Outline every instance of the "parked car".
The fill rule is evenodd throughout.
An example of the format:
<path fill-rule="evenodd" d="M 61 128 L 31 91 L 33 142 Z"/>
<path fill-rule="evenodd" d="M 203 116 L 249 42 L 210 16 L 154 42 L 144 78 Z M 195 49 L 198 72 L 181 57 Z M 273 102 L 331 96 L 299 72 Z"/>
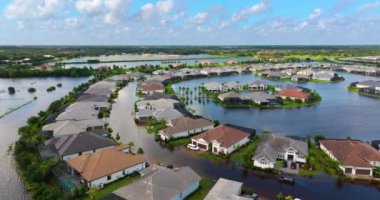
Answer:
<path fill-rule="evenodd" d="M 195 145 L 190 143 L 190 144 L 187 145 L 187 149 L 188 148 L 192 150 L 197 151 L 199 150 L 199 147 L 195 146 Z"/>
<path fill-rule="evenodd" d="M 292 162 L 290 167 L 292 167 L 290 168 L 296 170 L 297 168 L 297 163 Z"/>
<path fill-rule="evenodd" d="M 295 184 L 295 178 L 288 176 L 281 176 L 277 179 L 282 182 L 291 184 Z"/>
<path fill-rule="evenodd" d="M 258 200 L 259 199 L 259 195 L 255 193 L 254 192 L 251 196 L 252 200 Z"/>

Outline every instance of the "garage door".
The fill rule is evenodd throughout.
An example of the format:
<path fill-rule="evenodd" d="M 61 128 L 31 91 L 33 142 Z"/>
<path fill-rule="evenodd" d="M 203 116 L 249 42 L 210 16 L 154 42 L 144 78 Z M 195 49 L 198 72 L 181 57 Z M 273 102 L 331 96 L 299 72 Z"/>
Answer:
<path fill-rule="evenodd" d="M 370 175 L 370 170 L 358 169 L 356 169 L 356 174 L 361 175 Z"/>
<path fill-rule="evenodd" d="M 207 149 L 207 146 L 202 144 L 199 144 L 198 142 L 198 147 L 202 149 Z"/>
<path fill-rule="evenodd" d="M 352 168 L 345 168 L 345 173 L 350 174 L 352 173 Z"/>

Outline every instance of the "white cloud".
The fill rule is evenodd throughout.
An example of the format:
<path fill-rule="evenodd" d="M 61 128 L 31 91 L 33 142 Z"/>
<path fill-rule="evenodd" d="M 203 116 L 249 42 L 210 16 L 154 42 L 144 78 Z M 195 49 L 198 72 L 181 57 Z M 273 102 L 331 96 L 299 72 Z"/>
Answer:
<path fill-rule="evenodd" d="M 319 17 L 321 14 L 321 9 L 319 8 L 318 8 L 314 9 L 314 10 L 309 16 L 310 19 L 313 19 Z"/>
<path fill-rule="evenodd" d="M 164 1 L 159 1 L 156 3 L 156 7 L 159 13 L 162 14 L 168 14 L 171 10 L 173 7 L 173 0 L 168 0 Z"/>
<path fill-rule="evenodd" d="M 76 28 L 82 27 L 82 25 L 78 18 L 69 18 L 65 19 L 65 25 L 69 27 Z"/>
<path fill-rule="evenodd" d="M 234 22 L 238 22 L 246 19 L 252 15 L 262 13 L 268 10 L 269 10 L 271 2 L 270 0 L 264 0 L 259 3 L 253 5 L 249 8 L 240 10 L 239 12 L 232 15 L 231 20 Z"/>
<path fill-rule="evenodd" d="M 360 6 L 358 9 L 359 12 L 365 12 L 370 10 L 375 9 L 379 7 L 380 7 L 380 1 L 376 1 L 374 2 L 368 3 Z"/>
<path fill-rule="evenodd" d="M 195 15 L 196 16 L 191 17 L 188 21 L 189 24 L 201 25 L 205 23 L 209 18 L 209 14 L 205 12 L 200 12 Z"/>
<path fill-rule="evenodd" d="M 23 20 L 32 19 L 48 19 L 57 16 L 58 10 L 62 4 L 67 3 L 66 0 L 12 0 L 6 7 L 4 12 L 7 19 Z"/>
<path fill-rule="evenodd" d="M 127 12 L 129 5 L 130 1 L 128 0 L 78 0 L 75 4 L 76 9 L 81 13 L 90 18 L 101 18 L 104 23 L 109 24 L 115 24 L 121 21 Z"/>

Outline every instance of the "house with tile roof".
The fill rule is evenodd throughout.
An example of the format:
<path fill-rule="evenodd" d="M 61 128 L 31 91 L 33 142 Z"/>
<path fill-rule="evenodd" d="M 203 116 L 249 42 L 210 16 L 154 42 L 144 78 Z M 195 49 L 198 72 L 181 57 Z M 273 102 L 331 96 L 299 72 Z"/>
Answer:
<path fill-rule="evenodd" d="M 373 176 L 373 170 L 378 167 L 380 167 L 380 152 L 374 148 L 370 145 L 361 141 L 355 140 L 348 140 L 330 139 L 319 141 L 321 149 L 332 159 L 340 162 L 340 167 L 345 174 L 352 175 L 362 175 Z"/>
<path fill-rule="evenodd" d="M 142 94 L 148 94 L 159 93 L 163 93 L 165 89 L 165 87 L 162 83 L 156 82 L 148 82 L 140 86 L 139 90 L 140 90 Z"/>
<path fill-rule="evenodd" d="M 252 82 L 248 84 L 248 86 L 249 90 L 254 91 L 261 91 L 266 90 L 267 86 L 264 82 L 258 80 L 253 82 Z"/>
<path fill-rule="evenodd" d="M 191 138 L 191 143 L 196 146 L 203 151 L 210 151 L 215 154 L 221 154 L 226 155 L 231 153 L 240 147 L 248 143 L 250 140 L 251 133 L 235 127 L 227 125 L 221 125 L 217 127 L 195 136 Z"/>
<path fill-rule="evenodd" d="M 42 131 L 43 133 L 49 137 L 56 136 L 64 135 L 75 134 L 88 131 L 92 131 L 103 130 L 105 127 L 105 123 L 103 120 L 99 119 L 88 119 L 90 120 L 73 121 L 75 120 L 58 121 L 43 126 Z"/>
<path fill-rule="evenodd" d="M 303 102 L 309 101 L 310 95 L 302 91 L 300 91 L 296 89 L 283 89 L 279 91 L 276 96 L 281 98 L 284 99 L 290 98 L 292 100 L 301 100 Z"/>
<path fill-rule="evenodd" d="M 253 199 L 249 197 L 245 197 L 241 196 L 242 188 L 243 183 L 235 181 L 222 178 L 219 178 L 218 180 L 213 187 L 209 192 L 205 198 L 204 200 L 251 200 Z"/>
<path fill-rule="evenodd" d="M 166 140 L 178 138 L 183 137 L 188 137 L 188 136 L 212 129 L 214 125 L 212 121 L 204 118 L 198 118 L 194 119 L 189 117 L 181 117 L 176 119 L 170 120 L 167 122 L 168 127 L 159 131 L 159 136 L 160 134 L 161 139 Z"/>
<path fill-rule="evenodd" d="M 78 157 L 72 158 L 66 161 L 68 165 L 72 171 L 72 173 L 80 176 L 83 183 L 89 188 L 94 187 L 98 187 L 102 188 L 106 184 L 108 184 L 126 176 L 142 170 L 146 168 L 147 161 L 144 156 L 140 154 L 136 155 L 125 153 L 123 149 L 115 148 L 111 148 L 98 151 L 94 153 L 82 155 Z"/>
<path fill-rule="evenodd" d="M 283 136 L 279 134 L 275 134 L 263 134 L 260 138 L 260 142 L 252 158 L 253 164 L 255 166 L 263 169 L 272 168 L 277 168 L 277 160 L 284 160 L 292 162 L 301 163 L 306 163 L 306 157 L 308 153 L 308 147 L 305 141 L 298 140 Z"/>
<path fill-rule="evenodd" d="M 153 165 L 152 167 L 146 168 L 150 171 L 143 175 L 139 180 L 125 186 L 115 191 L 111 194 L 105 197 L 104 200 L 131 200 L 129 199 L 138 200 L 181 200 L 185 199 L 199 188 L 199 185 L 201 178 L 198 174 L 189 167 L 182 167 L 174 169 L 170 169 L 161 166 Z"/>

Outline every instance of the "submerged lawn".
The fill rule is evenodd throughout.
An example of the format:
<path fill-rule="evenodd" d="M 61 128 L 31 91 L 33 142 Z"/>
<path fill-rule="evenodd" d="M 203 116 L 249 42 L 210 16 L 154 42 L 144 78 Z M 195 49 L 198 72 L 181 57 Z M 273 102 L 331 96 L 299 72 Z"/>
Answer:
<path fill-rule="evenodd" d="M 256 135 L 248 145 L 242 147 L 233 153 L 230 157 L 231 160 L 236 162 L 248 168 L 252 167 L 252 157 L 260 141 L 260 140 L 259 136 Z"/>
<path fill-rule="evenodd" d="M 210 190 L 211 190 L 214 184 L 211 180 L 207 179 L 203 179 L 200 181 L 200 185 L 199 189 L 192 194 L 188 197 L 187 196 L 186 200 L 200 200 L 205 198 Z"/>

